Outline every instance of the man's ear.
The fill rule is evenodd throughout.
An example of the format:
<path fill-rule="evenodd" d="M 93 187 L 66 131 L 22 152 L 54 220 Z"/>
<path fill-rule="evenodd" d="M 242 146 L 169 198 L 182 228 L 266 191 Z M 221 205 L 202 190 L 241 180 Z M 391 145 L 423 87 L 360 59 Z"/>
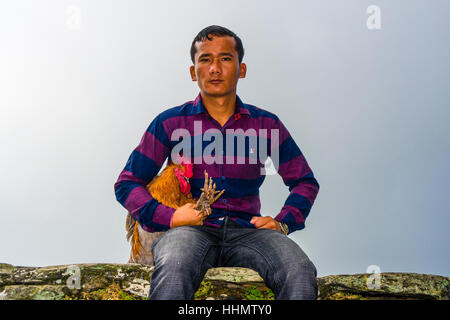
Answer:
<path fill-rule="evenodd" d="M 197 81 L 196 75 L 195 72 L 195 66 L 192 65 L 190 68 L 190 72 L 192 81 Z"/>
<path fill-rule="evenodd" d="M 240 67 L 239 78 L 245 78 L 246 74 L 247 68 L 245 63 L 240 63 Z"/>

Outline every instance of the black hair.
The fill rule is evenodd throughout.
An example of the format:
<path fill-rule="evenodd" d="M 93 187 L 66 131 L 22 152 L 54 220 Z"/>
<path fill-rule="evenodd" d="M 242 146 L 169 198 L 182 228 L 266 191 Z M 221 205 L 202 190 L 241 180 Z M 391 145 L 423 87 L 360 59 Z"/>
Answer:
<path fill-rule="evenodd" d="M 192 61 L 195 65 L 195 54 L 197 50 L 195 44 L 197 41 L 201 42 L 207 40 L 212 41 L 212 37 L 209 37 L 209 35 L 218 36 L 230 36 L 234 38 L 236 43 L 236 49 L 238 53 L 239 63 L 241 63 L 243 59 L 244 55 L 244 50 L 243 45 L 241 40 L 235 33 L 224 27 L 216 25 L 212 25 L 207 27 L 200 31 L 194 39 L 192 43 L 190 52 Z"/>

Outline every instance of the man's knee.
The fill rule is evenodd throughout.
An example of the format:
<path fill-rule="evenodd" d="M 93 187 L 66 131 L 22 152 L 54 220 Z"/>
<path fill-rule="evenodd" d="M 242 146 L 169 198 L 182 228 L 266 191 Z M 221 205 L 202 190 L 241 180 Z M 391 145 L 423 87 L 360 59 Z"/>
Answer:
<path fill-rule="evenodd" d="M 275 273 L 272 278 L 276 287 L 282 292 L 281 296 L 285 298 L 294 299 L 316 299 L 318 293 L 317 278 L 317 271 L 315 266 L 306 254 L 296 242 L 289 238 L 284 236 L 279 236 L 273 232 L 273 238 L 271 242 L 277 242 L 272 249 L 274 253 L 270 256 L 274 265 Z"/>
<path fill-rule="evenodd" d="M 283 264 L 277 269 L 275 279 L 279 281 L 276 283 L 280 293 L 282 292 L 283 299 L 300 299 L 313 300 L 317 299 L 318 293 L 317 272 L 315 266 L 308 258 L 304 260 L 300 260 L 296 262 L 292 262 Z"/>

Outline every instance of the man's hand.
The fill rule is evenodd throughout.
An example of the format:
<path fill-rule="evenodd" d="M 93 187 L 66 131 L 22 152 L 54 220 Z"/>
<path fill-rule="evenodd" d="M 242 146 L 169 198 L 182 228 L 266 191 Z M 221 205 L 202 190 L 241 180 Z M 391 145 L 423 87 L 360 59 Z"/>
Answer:
<path fill-rule="evenodd" d="M 195 204 L 191 203 L 188 203 L 180 207 L 174 212 L 172 220 L 172 228 L 188 225 L 201 225 L 203 224 L 202 219 L 202 217 L 199 210 L 194 209 Z"/>
<path fill-rule="evenodd" d="M 250 221 L 250 223 L 254 224 L 255 227 L 259 229 L 261 228 L 265 228 L 274 230 L 281 231 L 280 223 L 269 216 L 265 216 L 267 217 L 253 217 Z"/>

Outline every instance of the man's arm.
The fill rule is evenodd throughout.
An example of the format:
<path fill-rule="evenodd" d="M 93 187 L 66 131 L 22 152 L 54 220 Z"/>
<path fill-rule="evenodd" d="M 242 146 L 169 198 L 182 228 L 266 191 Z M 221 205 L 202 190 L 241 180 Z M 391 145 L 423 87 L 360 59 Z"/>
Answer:
<path fill-rule="evenodd" d="M 132 215 L 146 231 L 153 232 L 160 231 L 164 231 L 170 228 L 170 223 L 175 209 L 165 206 L 152 197 L 148 191 L 146 186 L 158 173 L 169 154 L 170 150 L 169 137 L 158 115 L 152 122 L 144 134 L 138 146 L 134 149 L 118 179 L 114 186 L 116 198 Z"/>
<path fill-rule="evenodd" d="M 286 128 L 280 120 L 278 120 L 277 128 L 279 128 L 280 137 L 279 154 L 279 162 L 278 173 L 282 178 L 285 185 L 289 187 L 290 193 L 285 202 L 280 212 L 275 218 L 275 220 L 286 223 L 289 229 L 289 234 L 294 231 L 303 229 L 305 226 L 305 221 L 311 209 L 319 190 L 319 185 L 302 152 L 291 136 Z"/>
<path fill-rule="evenodd" d="M 301 151 L 279 118 L 274 128 L 279 130 L 279 147 L 272 150 L 272 152 L 278 152 L 279 156 L 279 163 L 275 165 L 285 185 L 289 187 L 290 193 L 280 212 L 275 218 L 267 217 L 255 217 L 250 221 L 258 228 L 267 228 L 282 231 L 278 222 L 282 222 L 286 224 L 291 234 L 294 231 L 303 229 L 305 226 L 305 221 L 310 211 L 319 190 L 319 185 Z"/>

